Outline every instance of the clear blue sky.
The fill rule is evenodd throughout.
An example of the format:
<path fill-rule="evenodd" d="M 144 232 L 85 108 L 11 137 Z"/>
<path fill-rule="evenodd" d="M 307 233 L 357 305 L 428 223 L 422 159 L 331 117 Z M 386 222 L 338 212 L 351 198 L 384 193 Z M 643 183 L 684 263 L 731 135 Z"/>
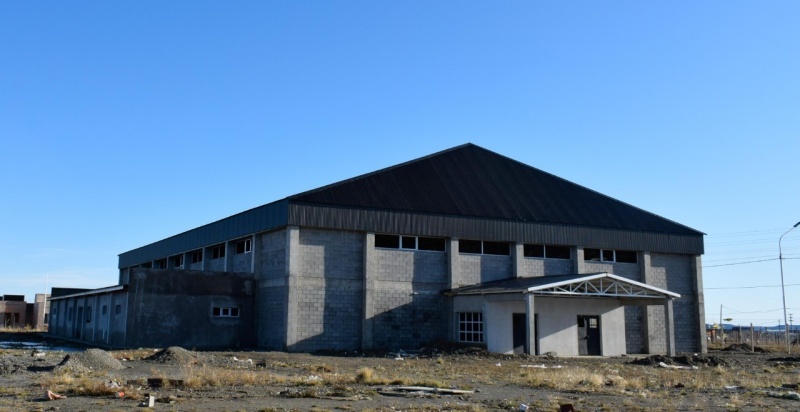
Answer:
<path fill-rule="evenodd" d="M 707 233 L 704 275 L 707 319 L 718 319 L 720 304 L 733 323 L 777 324 L 781 313 L 778 237 L 800 219 L 800 3 L 795 1 L 745 2 L 397 2 L 220 2 L 4 2 L 0 7 L 0 253 L 0 293 L 33 295 L 44 291 L 47 277 L 51 286 L 94 288 L 117 283 L 117 254 L 283 197 L 465 143 L 471 142 Z M 787 305 L 800 318 L 800 227 L 783 239 Z M 763 259 L 767 262 L 716 266 Z"/>

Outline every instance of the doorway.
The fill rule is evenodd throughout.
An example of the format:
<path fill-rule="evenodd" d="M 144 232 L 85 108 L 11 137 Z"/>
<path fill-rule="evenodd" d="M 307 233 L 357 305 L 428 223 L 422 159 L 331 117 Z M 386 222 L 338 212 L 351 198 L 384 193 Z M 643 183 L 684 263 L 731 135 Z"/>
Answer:
<path fill-rule="evenodd" d="M 530 353 L 526 336 L 526 327 L 527 319 L 525 313 L 512 313 L 512 324 L 513 354 L 519 354 Z M 533 353 L 535 355 L 539 355 L 538 334 L 538 314 L 534 314 L 534 329 L 533 334 L 535 345 Z"/>
<path fill-rule="evenodd" d="M 577 319 L 579 355 L 590 356 L 598 356 L 602 355 L 600 332 L 600 316 L 578 315 Z"/>

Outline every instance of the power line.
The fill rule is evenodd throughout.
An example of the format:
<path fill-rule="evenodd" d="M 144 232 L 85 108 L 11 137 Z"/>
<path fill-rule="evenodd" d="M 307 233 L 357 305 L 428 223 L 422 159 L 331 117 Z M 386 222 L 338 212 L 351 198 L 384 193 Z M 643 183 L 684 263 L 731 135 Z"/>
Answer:
<path fill-rule="evenodd" d="M 779 260 L 779 258 L 773 258 L 771 259 L 767 259 L 750 261 L 734 263 L 722 264 L 715 265 L 703 266 L 704 269 L 707 268 L 738 265 L 763 262 Z M 789 258 L 785 257 L 782 259 L 787 260 L 796 260 L 800 259 L 800 258 Z"/>
<path fill-rule="evenodd" d="M 705 287 L 704 290 L 716 290 L 737 289 L 747 289 L 768 288 L 772 288 L 781 287 L 781 285 L 759 285 L 755 286 L 746 286 L 724 287 Z M 787 284 L 784 286 L 800 286 L 800 284 Z"/>

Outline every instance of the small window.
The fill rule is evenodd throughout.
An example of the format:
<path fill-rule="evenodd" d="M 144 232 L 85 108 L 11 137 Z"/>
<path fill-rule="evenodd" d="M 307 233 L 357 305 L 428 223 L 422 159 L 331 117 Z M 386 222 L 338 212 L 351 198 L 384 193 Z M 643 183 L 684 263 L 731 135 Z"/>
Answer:
<path fill-rule="evenodd" d="M 468 342 L 481 343 L 484 341 L 483 336 L 483 329 L 482 312 L 463 312 L 458 314 L 459 316 L 459 342 Z"/>
<path fill-rule="evenodd" d="M 410 236 L 402 236 L 402 248 L 405 249 L 416 249 L 416 237 Z"/>
<path fill-rule="evenodd" d="M 614 262 L 615 260 L 614 255 L 614 251 L 612 250 L 602 250 L 602 260 L 608 262 Z"/>
<path fill-rule="evenodd" d="M 483 241 L 483 253 L 493 255 L 503 255 L 507 256 L 510 255 L 510 246 L 508 242 L 501 242 Z"/>
<path fill-rule="evenodd" d="M 142 268 L 152 268 L 152 262 L 146 262 L 148 263 L 143 263 L 139 265 Z"/>
<path fill-rule="evenodd" d="M 251 239 L 246 239 L 244 240 L 238 241 L 236 244 L 236 254 L 250 253 L 251 251 Z"/>
<path fill-rule="evenodd" d="M 637 257 L 637 253 L 633 251 L 624 251 L 616 250 L 616 262 L 625 263 L 637 263 L 638 261 Z"/>
<path fill-rule="evenodd" d="M 571 259 L 571 248 L 567 246 L 559 246 L 547 245 L 545 251 L 546 249 L 546 258 L 553 259 L 564 259 L 568 260 Z"/>
<path fill-rule="evenodd" d="M 459 252 L 467 254 L 482 254 L 482 242 L 475 240 L 468 240 L 461 239 L 459 242 Z"/>
<path fill-rule="evenodd" d="M 89 324 L 92 320 L 92 307 L 90 306 L 86 308 L 85 318 L 85 322 Z"/>
<path fill-rule="evenodd" d="M 103 305 L 101 308 L 101 313 L 103 316 L 107 315 L 108 310 L 108 306 L 107 305 Z"/>
<path fill-rule="evenodd" d="M 167 265 L 167 260 L 165 259 L 160 259 L 155 261 L 154 268 L 161 269 L 166 269 Z"/>
<path fill-rule="evenodd" d="M 398 249 L 400 246 L 400 238 L 398 235 L 376 234 L 375 237 L 375 247 L 382 248 L 387 248 Z"/>
<path fill-rule="evenodd" d="M 212 317 L 239 317 L 239 309 L 235 307 L 212 307 Z"/>
<path fill-rule="evenodd" d="M 545 249 L 544 245 L 524 244 L 523 247 L 523 253 L 524 257 L 537 258 L 545 258 L 544 249 Z"/>
<path fill-rule="evenodd" d="M 203 260 L 203 251 L 201 250 L 197 250 L 192 252 L 191 253 L 192 263 L 201 263 Z"/>
<path fill-rule="evenodd" d="M 115 315 L 120 315 L 121 313 L 121 306 L 120 304 L 116 304 L 115 307 Z"/>
<path fill-rule="evenodd" d="M 417 242 L 417 246 L 419 250 L 434 251 L 445 251 L 446 243 L 444 238 L 418 237 Z"/>
<path fill-rule="evenodd" d="M 221 245 L 217 245 L 212 247 L 211 250 L 211 256 L 212 260 L 215 259 L 225 258 L 225 246 L 226 245 L 222 244 Z"/>
<path fill-rule="evenodd" d="M 587 261 L 600 261 L 601 259 L 600 249 L 584 249 L 584 260 Z"/>
<path fill-rule="evenodd" d="M 180 255 L 176 255 L 171 257 L 172 265 L 174 267 L 179 267 L 183 266 L 183 256 L 181 253 Z"/>

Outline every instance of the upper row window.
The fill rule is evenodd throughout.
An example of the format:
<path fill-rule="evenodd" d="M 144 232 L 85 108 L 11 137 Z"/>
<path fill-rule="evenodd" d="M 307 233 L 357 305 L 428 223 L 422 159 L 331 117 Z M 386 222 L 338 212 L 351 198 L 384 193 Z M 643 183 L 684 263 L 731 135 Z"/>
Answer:
<path fill-rule="evenodd" d="M 236 254 L 250 253 L 251 252 L 252 242 L 251 244 L 251 239 L 246 239 L 244 240 L 238 241 L 236 244 Z"/>
<path fill-rule="evenodd" d="M 611 250 L 605 249 L 588 249 L 588 248 L 584 250 L 584 261 L 591 261 L 615 262 L 622 263 L 637 263 L 638 261 L 636 251 Z"/>
<path fill-rule="evenodd" d="M 571 248 L 567 246 L 541 245 L 534 244 L 523 244 L 523 253 L 525 257 L 537 258 L 560 259 L 564 259 L 568 260 L 571 259 Z"/>
<path fill-rule="evenodd" d="M 222 244 L 211 247 L 211 256 L 212 260 L 215 259 L 224 258 L 225 256 L 225 244 Z"/>
<path fill-rule="evenodd" d="M 510 255 L 510 246 L 508 242 L 481 241 L 475 240 L 469 240 L 459 239 L 459 252 L 467 254 L 478 254 L 501 255 Z"/>
<path fill-rule="evenodd" d="M 375 234 L 375 247 L 382 248 L 430 251 L 445 251 L 445 239 L 443 238 L 407 236 L 380 234 Z"/>

